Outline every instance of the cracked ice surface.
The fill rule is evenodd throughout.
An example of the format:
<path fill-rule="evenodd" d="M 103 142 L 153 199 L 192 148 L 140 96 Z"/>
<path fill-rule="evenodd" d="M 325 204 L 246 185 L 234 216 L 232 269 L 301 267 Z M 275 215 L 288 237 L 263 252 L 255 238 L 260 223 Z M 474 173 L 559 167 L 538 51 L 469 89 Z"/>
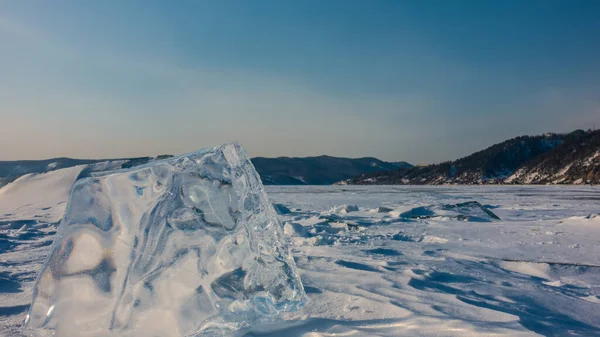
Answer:
<path fill-rule="evenodd" d="M 304 302 L 306 296 L 275 211 L 269 202 L 259 178 L 244 150 L 238 144 L 230 144 L 124 170 L 96 173 L 79 179 L 73 187 L 65 215 L 61 223 L 47 260 L 39 274 L 26 324 L 26 333 L 32 336 L 216 336 L 261 321 L 272 320 L 281 312 L 294 310 Z"/>

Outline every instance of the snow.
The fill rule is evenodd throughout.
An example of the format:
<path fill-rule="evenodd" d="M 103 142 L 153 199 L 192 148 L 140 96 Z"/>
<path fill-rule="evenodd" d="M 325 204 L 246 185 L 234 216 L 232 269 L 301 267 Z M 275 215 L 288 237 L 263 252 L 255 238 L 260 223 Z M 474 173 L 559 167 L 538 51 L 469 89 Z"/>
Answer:
<path fill-rule="evenodd" d="M 547 275 L 547 273 L 550 267 L 547 263 L 542 263 L 520 262 L 506 261 L 501 263 L 501 267 L 507 270 L 515 272 L 522 274 L 537 277 L 542 278 L 547 280 L 551 278 Z"/>
<path fill-rule="evenodd" d="M 295 177 L 295 179 L 300 181 L 306 184 L 307 184 L 307 183 L 303 176 L 293 176 L 294 179 Z"/>
<path fill-rule="evenodd" d="M 523 174 L 524 170 L 523 169 L 519 169 L 516 171 L 511 175 L 507 178 L 505 179 L 505 183 L 512 183 L 516 180 Z"/>
<path fill-rule="evenodd" d="M 12 219 L 16 219 L 20 221 L 42 218 L 46 222 L 55 222 L 59 221 L 63 214 L 71 187 L 79 174 L 86 166 L 82 165 L 41 174 L 28 174 L 21 177 L 0 189 L 0 215 L 4 214 L 4 221 Z"/>
<path fill-rule="evenodd" d="M 592 155 L 586 159 L 583 165 L 585 166 L 589 166 L 593 164 L 599 157 L 600 159 L 600 150 L 598 150 Z"/>
<path fill-rule="evenodd" d="M 326 214 L 337 214 L 337 213 L 341 214 L 345 214 L 359 211 L 359 209 L 357 205 L 352 205 L 344 204 L 346 205 L 342 205 L 331 208 L 329 211 L 323 213 Z"/>
<path fill-rule="evenodd" d="M 554 178 L 553 183 L 556 184 L 561 182 L 565 180 L 566 179 L 565 175 L 571 168 L 573 164 L 572 162 L 564 167 L 558 172 L 554 175 Z"/>
<path fill-rule="evenodd" d="M 588 214 L 590 215 L 582 216 L 577 216 L 571 217 L 567 219 L 563 222 L 561 222 L 561 225 L 566 226 L 589 226 L 596 227 L 600 228 L 600 214 Z"/>
<path fill-rule="evenodd" d="M 439 186 L 435 187 L 387 186 L 269 186 L 266 190 L 271 202 L 284 206 L 291 211 L 280 215 L 285 233 L 293 242 L 292 252 L 309 300 L 301 310 L 283 315 L 284 321 L 260 324 L 237 331 L 236 337 L 265 336 L 292 336 L 313 337 L 336 336 L 599 336 L 600 332 L 600 227 L 598 212 L 599 188 L 587 186 Z M 0 241 L 0 336 L 17 336 L 30 302 L 34 276 L 40 269 L 53 234 L 53 225 L 40 220 L 35 231 L 27 225 L 0 229 L 0 239 L 5 238 L 13 246 L 7 247 Z M 69 180 L 65 178 L 63 186 L 41 193 L 23 183 L 18 189 L 0 189 L 0 223 L 34 219 L 35 215 L 62 212 Z M 424 218 L 401 218 L 402 213 L 421 207 L 439 210 L 442 205 L 455 205 L 475 200 L 500 218 L 487 222 L 471 221 L 443 215 Z M 32 206 L 26 213 L 16 208 L 24 204 L 49 205 L 47 211 Z M 14 194 L 22 201 L 5 207 Z M 73 262 L 80 267 L 92 262 L 84 259 Z M 166 324 L 157 316 L 156 332 Z M 346 212 L 344 205 L 356 205 L 358 210 Z M 85 244 L 91 251 L 94 245 Z M 47 182 L 37 181 L 42 187 Z"/>

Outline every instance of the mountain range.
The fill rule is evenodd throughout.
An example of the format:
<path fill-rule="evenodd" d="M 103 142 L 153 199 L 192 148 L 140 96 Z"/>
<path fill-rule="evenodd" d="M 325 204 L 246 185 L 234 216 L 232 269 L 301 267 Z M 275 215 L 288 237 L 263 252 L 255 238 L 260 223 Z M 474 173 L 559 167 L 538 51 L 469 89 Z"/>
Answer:
<path fill-rule="evenodd" d="M 358 184 L 362 185 L 375 184 L 430 185 L 457 184 L 600 184 L 600 130 L 590 131 L 578 130 L 567 134 L 558 134 L 552 133 L 536 136 L 523 136 L 514 138 L 492 146 L 463 158 L 438 164 L 406 168 L 385 172 L 367 173 L 341 182 L 338 184 Z"/>
<path fill-rule="evenodd" d="M 462 158 L 437 164 L 414 166 L 405 162 L 387 162 L 370 157 L 352 159 L 328 156 L 306 157 L 302 158 L 292 157 L 267 158 L 259 157 L 251 159 L 265 185 L 309 185 L 354 184 L 362 185 L 375 184 L 429 185 L 460 184 L 600 184 L 600 130 L 588 131 L 578 130 L 567 134 L 550 133 L 537 136 L 519 136 L 491 146 L 483 150 Z M 97 171 L 130 167 L 147 163 L 153 160 L 170 157 L 170 154 L 154 157 L 145 157 L 121 159 L 83 159 L 57 158 L 45 160 L 10 161 L 0 161 L 0 186 L 5 185 L 23 175 L 31 173 L 41 173 L 78 165 L 89 165 L 89 170 Z"/>
<path fill-rule="evenodd" d="M 387 162 L 374 158 L 359 158 L 355 159 L 326 156 L 317 157 L 293 158 L 286 157 L 274 158 L 253 158 L 252 160 L 265 185 L 329 185 L 342 180 L 368 173 L 402 169 L 412 166 L 405 162 Z M 0 161 L 0 186 L 5 185 L 23 175 L 33 173 L 41 173 L 79 165 L 90 165 L 89 170 L 96 171 L 107 169 L 116 169 L 130 167 L 147 163 L 153 160 L 169 157 L 171 155 L 163 155 L 156 157 L 145 157 L 122 159 L 83 159 L 57 158 L 44 160 Z"/>
<path fill-rule="evenodd" d="M 285 157 L 271 158 L 256 157 L 251 160 L 265 185 L 328 185 L 353 177 L 363 174 L 403 169 L 412 167 L 412 165 L 405 162 L 387 162 L 371 157 L 352 159 L 327 156 L 320 156 L 316 157 L 294 158 Z"/>

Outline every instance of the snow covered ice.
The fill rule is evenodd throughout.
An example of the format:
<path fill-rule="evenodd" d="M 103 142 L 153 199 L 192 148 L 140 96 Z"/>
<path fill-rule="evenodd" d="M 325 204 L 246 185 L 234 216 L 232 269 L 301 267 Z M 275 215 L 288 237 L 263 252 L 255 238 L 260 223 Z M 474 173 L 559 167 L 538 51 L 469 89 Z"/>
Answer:
<path fill-rule="evenodd" d="M 26 323 L 26 333 L 33 336 L 142 336 L 219 336 L 256 322 L 264 322 L 275 318 L 283 312 L 297 309 L 304 301 L 306 296 L 280 223 L 273 207 L 267 198 L 257 174 L 242 148 L 236 144 L 229 144 L 210 150 L 205 150 L 124 170 L 93 173 L 76 181 L 48 257 L 38 277 Z"/>
<path fill-rule="evenodd" d="M 472 201 L 455 204 L 448 204 L 417 207 L 403 213 L 399 216 L 404 218 L 421 219 L 432 218 L 445 219 L 453 219 L 471 222 L 489 222 L 497 220 L 500 220 L 500 218 L 477 201 Z"/>
<path fill-rule="evenodd" d="M 587 186 L 266 186 L 268 197 L 279 210 L 284 232 L 289 237 L 296 268 L 308 298 L 307 304 L 295 311 L 281 312 L 281 317 L 273 322 L 259 322 L 237 330 L 226 336 L 241 337 L 412 336 L 600 336 L 600 243 L 599 188 Z M 43 265 L 66 205 L 72 184 L 82 174 L 82 167 L 23 177 L 0 189 L 0 336 L 20 336 L 30 304 L 36 276 Z M 183 331 L 163 331 L 156 325 L 175 326 L 161 315 L 150 326 L 156 328 L 150 336 L 185 335 Z M 173 284 L 167 293 L 176 301 L 187 286 Z M 210 292 L 226 290 L 225 282 L 208 282 Z M 195 316 L 181 316 L 181 323 L 194 322 Z M 234 285 L 240 273 L 231 268 L 231 280 Z M 135 196 L 141 183 L 127 185 Z M 152 295 L 165 289 L 154 283 Z M 195 268 L 184 269 L 185 276 L 193 275 Z M 156 298 L 156 306 L 170 297 Z M 144 284 L 139 284 L 142 294 L 148 294 Z M 67 208 L 64 221 L 73 213 Z M 264 202 L 268 214 L 274 211 Z M 120 188 L 121 183 L 106 186 Z"/>

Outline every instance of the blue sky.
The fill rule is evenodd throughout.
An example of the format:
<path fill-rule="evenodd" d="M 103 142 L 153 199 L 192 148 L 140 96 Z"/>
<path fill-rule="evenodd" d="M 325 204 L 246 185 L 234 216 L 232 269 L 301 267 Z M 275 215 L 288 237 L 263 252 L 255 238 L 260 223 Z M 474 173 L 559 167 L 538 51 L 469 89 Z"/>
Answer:
<path fill-rule="evenodd" d="M 374 156 L 382 159 L 426 163 L 453 159 L 514 136 L 589 128 L 600 119 L 600 1 L 392 1 L 324 0 L 280 1 L 35 1 L 0 1 L 0 159 L 32 159 L 62 156 L 90 158 L 135 156 L 186 152 L 235 140 L 240 141 L 253 156 L 304 156 L 325 154 L 351 157 Z"/>

